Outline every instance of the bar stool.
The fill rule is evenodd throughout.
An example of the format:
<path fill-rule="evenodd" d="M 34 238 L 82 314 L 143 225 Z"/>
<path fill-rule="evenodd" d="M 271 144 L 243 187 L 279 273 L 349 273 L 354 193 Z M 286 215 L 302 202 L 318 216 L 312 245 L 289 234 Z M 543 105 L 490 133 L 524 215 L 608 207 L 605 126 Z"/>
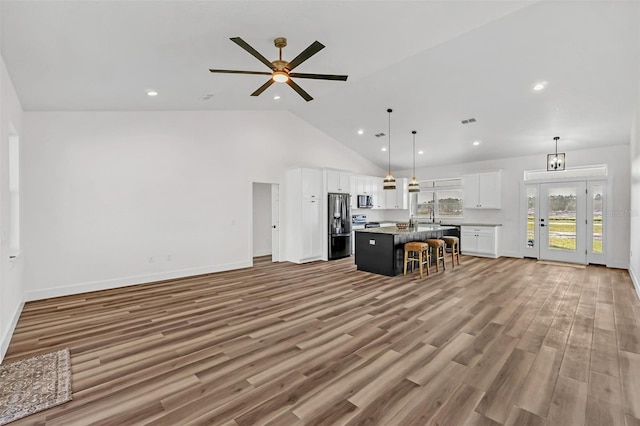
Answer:
<path fill-rule="evenodd" d="M 439 239 L 427 239 L 426 242 L 429 247 L 433 250 L 433 255 L 435 258 L 436 270 L 438 273 L 438 264 L 442 260 L 443 270 L 446 270 L 444 254 L 445 242 Z"/>
<path fill-rule="evenodd" d="M 451 253 L 452 269 L 455 265 L 454 259 L 458 263 L 456 264 L 460 265 L 459 258 L 459 238 L 455 236 L 446 236 L 442 238 L 446 244 L 447 247 L 451 249 Z"/>
<path fill-rule="evenodd" d="M 429 247 L 426 243 L 417 241 L 419 242 L 409 242 L 404 245 L 404 276 L 407 272 L 407 265 L 410 261 L 413 269 L 413 263 L 418 261 L 420 274 L 420 278 L 423 278 L 423 265 L 427 264 L 426 265 L 427 275 L 429 275 L 429 261 L 430 263 Z"/>

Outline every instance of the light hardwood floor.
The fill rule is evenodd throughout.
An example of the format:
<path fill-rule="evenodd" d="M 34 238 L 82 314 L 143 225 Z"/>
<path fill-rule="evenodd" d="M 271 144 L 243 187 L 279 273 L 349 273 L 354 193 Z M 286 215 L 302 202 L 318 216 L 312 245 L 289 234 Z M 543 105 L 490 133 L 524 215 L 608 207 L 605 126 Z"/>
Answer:
<path fill-rule="evenodd" d="M 27 303 L 15 331 L 6 360 L 63 347 L 70 347 L 73 373 L 73 401 L 14 423 L 55 425 L 206 424 L 236 425 L 361 424 L 400 425 L 640 425 L 640 306 L 627 271 L 594 266 L 585 269 L 539 264 L 527 259 L 487 259 L 464 256 L 460 266 L 419 280 L 418 273 L 392 278 L 356 271 L 352 258 L 301 265 L 272 263 L 261 257 L 253 268 Z"/>

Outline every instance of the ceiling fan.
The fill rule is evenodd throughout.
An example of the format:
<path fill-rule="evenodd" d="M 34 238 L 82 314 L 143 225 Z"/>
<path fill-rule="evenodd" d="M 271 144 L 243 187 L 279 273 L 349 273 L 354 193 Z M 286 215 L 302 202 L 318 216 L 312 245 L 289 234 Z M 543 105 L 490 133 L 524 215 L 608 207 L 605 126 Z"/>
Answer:
<path fill-rule="evenodd" d="M 279 49 L 279 59 L 275 60 L 271 62 L 253 48 L 240 37 L 234 37 L 229 39 L 237 44 L 259 60 L 269 68 L 272 72 L 209 69 L 213 73 L 249 74 L 270 75 L 271 77 L 268 81 L 251 94 L 251 96 L 258 96 L 275 82 L 282 82 L 287 84 L 307 101 L 313 100 L 311 96 L 292 80 L 292 78 L 301 78 L 346 81 L 348 76 L 344 75 L 315 74 L 290 72 L 295 68 L 325 47 L 324 45 L 317 41 L 313 43 L 292 60 L 288 62 L 282 59 L 282 50 L 287 44 L 287 39 L 283 37 L 275 38 L 274 43 L 275 47 Z"/>

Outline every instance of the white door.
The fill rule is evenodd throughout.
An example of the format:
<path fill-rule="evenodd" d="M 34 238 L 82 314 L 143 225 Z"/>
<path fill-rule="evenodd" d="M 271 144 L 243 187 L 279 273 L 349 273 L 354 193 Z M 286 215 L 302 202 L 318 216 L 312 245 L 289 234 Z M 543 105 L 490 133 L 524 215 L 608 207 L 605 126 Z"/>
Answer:
<path fill-rule="evenodd" d="M 547 260 L 587 264 L 586 205 L 586 181 L 576 182 L 548 183 L 539 185 L 539 217 L 536 225 L 539 230 L 539 259 Z"/>
<path fill-rule="evenodd" d="M 278 184 L 271 184 L 271 207 L 272 229 L 272 262 L 279 262 L 280 259 L 279 246 L 279 185 Z"/>

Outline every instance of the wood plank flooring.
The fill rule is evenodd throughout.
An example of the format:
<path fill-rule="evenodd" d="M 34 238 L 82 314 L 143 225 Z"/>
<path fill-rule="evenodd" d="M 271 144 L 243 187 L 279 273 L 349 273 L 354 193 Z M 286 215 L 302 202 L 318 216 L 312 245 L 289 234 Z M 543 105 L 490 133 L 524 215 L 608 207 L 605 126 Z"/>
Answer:
<path fill-rule="evenodd" d="M 18 323 L 5 360 L 65 347 L 70 347 L 73 376 L 73 401 L 13 423 L 47 425 L 330 425 L 640 425 L 640 305 L 627 271 L 588 265 L 586 269 L 540 264 L 528 259 L 463 257 L 460 266 L 420 279 L 418 274 L 391 278 L 356 271 L 352 258 L 301 265 L 272 263 L 260 257 L 252 268 L 27 303 Z"/>

